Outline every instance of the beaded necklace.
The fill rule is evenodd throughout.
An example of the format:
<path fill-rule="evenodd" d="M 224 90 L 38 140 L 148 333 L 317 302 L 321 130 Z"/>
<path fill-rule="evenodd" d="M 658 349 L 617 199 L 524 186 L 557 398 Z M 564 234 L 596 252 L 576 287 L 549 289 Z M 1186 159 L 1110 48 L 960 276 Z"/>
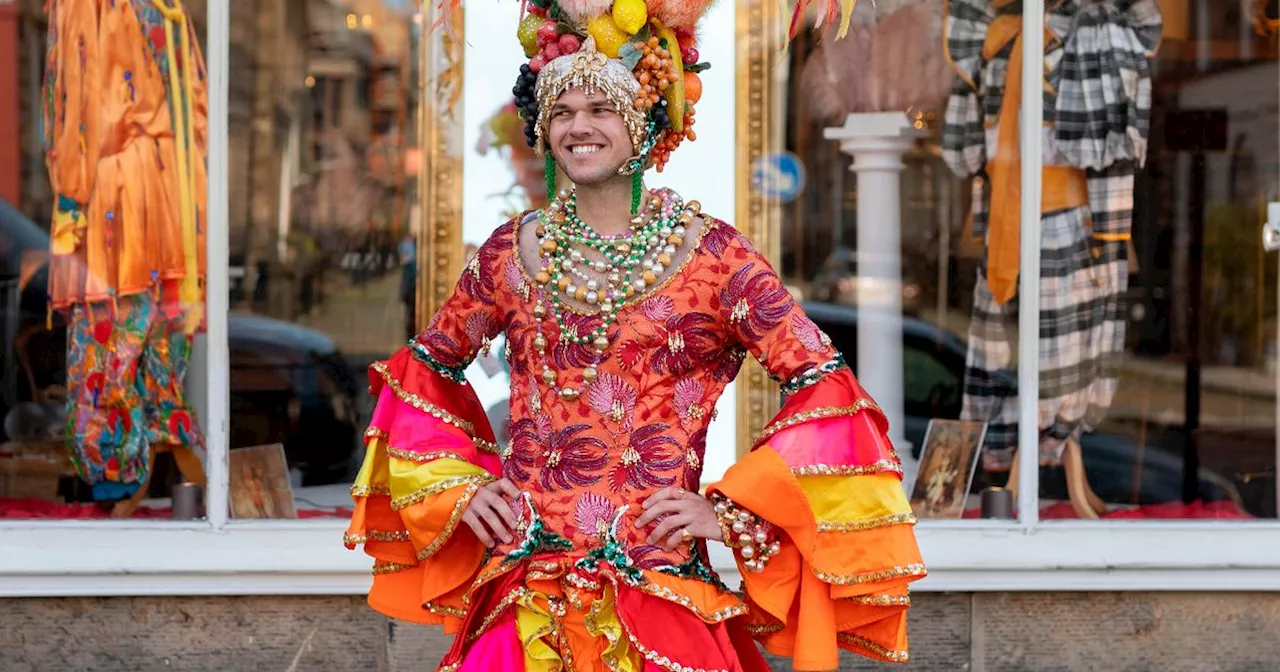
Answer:
<path fill-rule="evenodd" d="M 610 344 L 608 333 L 622 308 L 658 284 L 658 278 L 671 266 L 675 255 L 682 245 L 689 225 L 701 208 L 695 200 L 685 204 L 673 191 L 661 190 L 650 193 L 645 213 L 632 219 L 632 230 L 626 234 L 606 236 L 599 234 L 576 214 L 576 193 L 563 192 L 541 213 L 538 228 L 540 268 L 534 280 L 545 289 L 538 296 L 533 312 L 538 321 L 533 346 L 542 358 L 542 380 L 565 400 L 579 399 L 583 390 L 561 385 L 562 377 L 551 366 L 546 351 L 549 344 L 543 330 L 547 316 L 552 317 L 559 329 L 560 339 L 576 345 L 592 345 L 595 353 L 580 375 L 584 383 L 591 384 Z M 566 322 L 564 296 L 598 307 L 599 324 L 588 333 L 582 334 Z M 589 259 L 583 249 L 596 252 L 601 258 Z M 550 311 L 543 299 L 550 296 Z"/>

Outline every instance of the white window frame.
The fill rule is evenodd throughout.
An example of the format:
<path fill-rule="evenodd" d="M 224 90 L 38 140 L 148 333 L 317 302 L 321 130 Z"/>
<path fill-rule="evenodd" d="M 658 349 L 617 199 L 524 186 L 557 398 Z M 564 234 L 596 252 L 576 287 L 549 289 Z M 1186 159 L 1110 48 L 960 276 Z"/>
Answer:
<path fill-rule="evenodd" d="M 370 584 L 370 558 L 340 545 L 345 520 L 239 522 L 227 520 L 229 373 L 207 375 L 208 494 L 206 522 L 125 521 L 0 521 L 0 597 L 25 596 L 365 594 Z M 1020 521 L 922 522 L 916 529 L 931 576 L 915 585 L 918 591 L 1219 590 L 1280 591 L 1280 522 L 1198 521 L 1040 521 L 1037 514 L 1038 472 L 1035 460 L 1021 460 Z M 210 104 L 208 330 L 205 357 L 209 372 L 224 372 L 227 359 L 228 243 L 227 109 L 229 73 L 229 0 L 211 0 L 208 5 L 208 60 Z M 1027 235 L 1021 240 L 1022 306 L 1020 334 L 1037 333 L 1039 237 Z M 1028 64 L 1036 62 L 1043 48 L 1043 0 L 1024 0 L 1023 46 Z M 1025 339 L 1019 345 L 1021 390 L 1038 390 L 1037 339 Z M 1022 221 L 1039 221 L 1040 171 L 1023 171 Z M 1041 118 L 1039 68 L 1025 68 L 1022 105 L 1026 118 Z M 1038 165 L 1041 148 L 1039 123 L 1022 127 L 1023 165 Z M 1024 454 L 1036 454 L 1038 440 L 1036 423 L 1020 424 L 1019 444 Z M 713 545 L 713 561 L 731 585 L 736 585 L 732 560 L 718 545 Z M 1021 396 L 1022 417 L 1036 417 L 1037 399 L 1031 394 Z"/>

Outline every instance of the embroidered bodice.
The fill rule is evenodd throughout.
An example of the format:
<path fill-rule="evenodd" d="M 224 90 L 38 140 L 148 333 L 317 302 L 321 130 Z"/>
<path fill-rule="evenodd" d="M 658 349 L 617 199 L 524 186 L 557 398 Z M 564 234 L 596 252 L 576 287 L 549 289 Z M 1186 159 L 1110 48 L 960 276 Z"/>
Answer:
<path fill-rule="evenodd" d="M 581 370 L 592 362 L 592 346 L 563 339 L 551 315 L 543 316 L 544 356 L 530 346 L 539 331 L 533 310 L 539 290 L 519 255 L 520 221 L 513 220 L 496 231 L 467 265 L 457 291 L 412 345 L 415 357 L 455 380 L 463 380 L 462 369 L 501 332 L 506 334 L 506 354 L 511 374 L 509 444 L 501 448 L 502 474 L 524 491 L 547 530 L 570 542 L 575 555 L 601 546 L 616 514 L 616 537 L 640 569 L 686 564 L 690 559 L 687 546 L 671 553 L 645 543 L 648 530 L 636 530 L 633 524 L 646 497 L 669 485 L 698 490 L 714 403 L 737 374 L 748 353 L 761 360 L 775 379 L 792 391 L 841 363 L 829 340 L 799 308 L 768 262 L 731 225 L 707 218 L 697 233 L 697 240 L 667 278 L 644 297 L 624 307 L 611 329 L 608 357 L 597 366 L 598 376 L 577 399 L 563 399 L 539 377 L 545 355 L 554 367 L 575 376 L 569 383 L 582 385 Z M 598 325 L 598 315 L 566 311 L 565 324 L 586 334 Z M 537 218 L 525 217 L 526 227 Z"/>

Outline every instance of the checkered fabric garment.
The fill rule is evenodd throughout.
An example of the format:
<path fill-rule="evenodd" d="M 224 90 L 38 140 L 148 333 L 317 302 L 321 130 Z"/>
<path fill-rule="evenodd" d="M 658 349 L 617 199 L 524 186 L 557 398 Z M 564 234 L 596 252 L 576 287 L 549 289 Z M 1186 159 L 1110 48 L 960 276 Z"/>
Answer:
<path fill-rule="evenodd" d="M 1160 18 L 1154 0 L 1066 0 L 1047 15 L 1046 66 L 1044 165 L 1072 165 L 1086 170 L 1090 206 L 1044 214 L 1038 223 L 1041 244 L 1039 333 L 1041 462 L 1058 462 L 1065 439 L 1093 429 L 1107 413 L 1115 393 L 1124 340 L 1124 296 L 1128 282 L 1127 236 L 1132 226 L 1134 169 L 1145 160 L 1151 98 L 1149 59 L 1159 38 Z M 958 74 L 945 112 L 942 143 L 944 159 L 959 176 L 973 178 L 972 215 L 974 235 L 986 235 L 990 193 L 985 164 L 996 152 L 997 124 L 1011 46 L 989 60 L 981 58 L 987 27 L 997 15 L 987 0 L 951 0 L 944 32 L 947 48 Z M 1017 444 L 1018 410 L 1016 375 L 1018 297 L 999 305 L 987 285 L 985 265 L 978 270 L 971 324 L 962 419 L 988 422 L 983 468 L 1007 469 Z"/>

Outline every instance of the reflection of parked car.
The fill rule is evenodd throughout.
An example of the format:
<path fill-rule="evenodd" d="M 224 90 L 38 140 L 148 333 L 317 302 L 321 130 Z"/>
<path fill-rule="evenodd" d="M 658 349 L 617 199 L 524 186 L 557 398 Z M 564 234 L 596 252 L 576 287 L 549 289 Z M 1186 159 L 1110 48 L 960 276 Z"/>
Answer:
<path fill-rule="evenodd" d="M 1136 503 L 1145 504 L 1179 501 L 1182 496 L 1183 461 L 1176 451 L 1181 449 L 1181 434 L 1178 428 L 1169 427 L 1163 434 L 1166 441 L 1150 440 L 1146 449 L 1125 435 L 1102 431 L 1093 432 L 1082 437 L 1081 444 L 1088 480 L 1098 495 L 1110 503 Z M 918 459 L 930 419 L 935 418 L 957 419 L 960 415 L 967 349 L 963 339 L 941 327 L 915 318 L 903 317 L 904 401 L 904 433 Z M 802 304 L 807 313 L 829 336 L 851 366 L 856 367 L 858 309 L 847 306 L 816 302 Z M 1239 499 L 1234 487 L 1220 475 L 1201 468 L 1199 477 L 1201 494 L 1205 500 Z M 1044 472 L 1041 487 L 1043 498 L 1066 499 L 1065 483 Z M 1007 372 L 999 378 L 1011 393 L 1016 389 L 1016 373 Z"/>
<path fill-rule="evenodd" d="M 231 434 L 232 448 L 283 442 L 291 469 L 301 470 L 306 484 L 334 483 L 349 478 L 359 453 L 361 429 L 357 406 L 362 394 L 358 376 L 329 337 L 312 329 L 259 316 L 232 313 L 229 319 Z M 0 357 L 0 419 L 22 402 L 43 401 L 43 392 L 65 385 L 66 327 L 55 314 L 52 329 L 46 328 L 47 264 L 42 261 L 49 242 L 47 232 L 0 199 Z M 164 493 L 163 484 L 157 484 L 157 494 Z M 7 439 L 0 428 L 0 442 Z"/>
<path fill-rule="evenodd" d="M 357 375 L 329 336 L 305 327 L 255 315 L 231 313 L 228 324 L 230 356 L 231 448 L 283 442 L 290 469 L 302 471 L 305 486 L 340 482 L 350 477 L 359 453 L 360 427 L 358 408 L 361 392 Z"/>

